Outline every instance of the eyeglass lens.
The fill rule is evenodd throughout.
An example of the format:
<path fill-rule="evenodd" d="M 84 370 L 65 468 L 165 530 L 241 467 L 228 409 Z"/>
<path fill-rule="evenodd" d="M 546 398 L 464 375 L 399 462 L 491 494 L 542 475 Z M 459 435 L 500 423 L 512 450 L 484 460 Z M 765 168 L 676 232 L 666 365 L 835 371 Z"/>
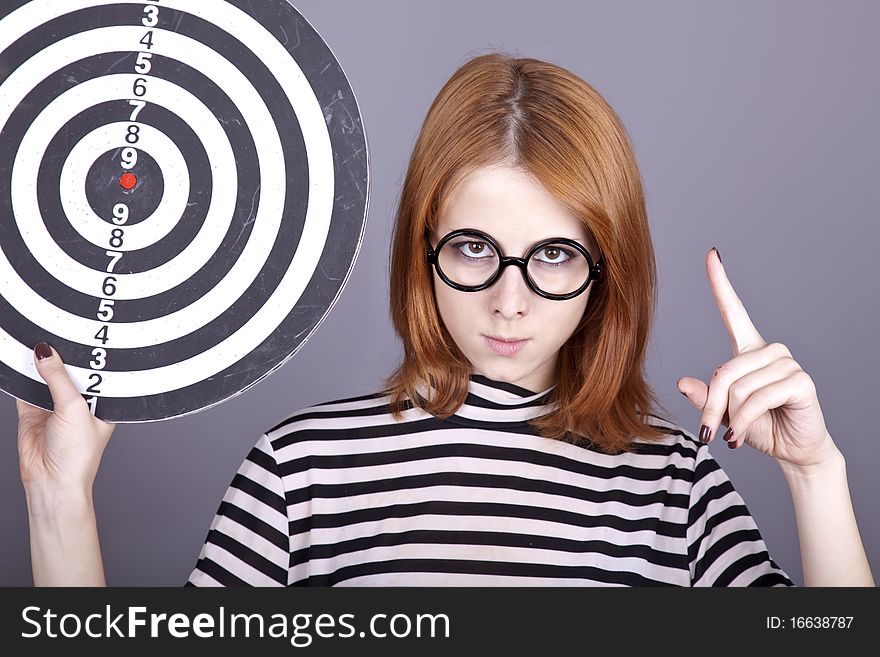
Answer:
<path fill-rule="evenodd" d="M 590 263 L 584 255 L 567 244 L 547 243 L 532 254 L 527 263 L 528 274 L 537 288 L 552 295 L 565 295 L 577 290 L 587 282 L 590 272 Z M 459 285 L 471 287 L 482 285 L 495 275 L 500 265 L 500 257 L 493 245 L 475 235 L 462 235 L 445 242 L 438 255 L 438 266 L 448 278 Z"/>

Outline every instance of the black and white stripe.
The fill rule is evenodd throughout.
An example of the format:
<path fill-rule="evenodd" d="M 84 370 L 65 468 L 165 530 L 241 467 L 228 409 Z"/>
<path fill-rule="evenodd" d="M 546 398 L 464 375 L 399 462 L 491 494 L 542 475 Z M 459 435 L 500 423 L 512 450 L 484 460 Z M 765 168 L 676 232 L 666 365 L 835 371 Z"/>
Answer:
<path fill-rule="evenodd" d="M 474 375 L 466 403 L 451 418 L 440 420 L 413 406 L 399 423 L 391 419 L 386 396 L 370 395 L 313 406 L 291 416 L 262 435 L 236 474 L 215 518 L 188 585 L 501 586 L 635 586 L 652 585 L 707 586 L 792 585 L 790 578 L 771 558 L 746 505 L 705 445 L 679 426 L 654 416 L 651 423 L 668 429 L 668 437 L 658 444 L 642 443 L 638 453 L 615 456 L 539 436 L 526 421 L 547 412 L 548 391 L 536 393 Z"/>

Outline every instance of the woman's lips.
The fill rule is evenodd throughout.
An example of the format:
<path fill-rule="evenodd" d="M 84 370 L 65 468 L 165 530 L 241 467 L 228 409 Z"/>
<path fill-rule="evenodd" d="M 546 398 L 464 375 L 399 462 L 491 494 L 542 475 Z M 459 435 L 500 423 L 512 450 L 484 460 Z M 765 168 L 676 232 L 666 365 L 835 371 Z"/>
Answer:
<path fill-rule="evenodd" d="M 522 349 L 528 341 L 528 339 L 514 340 L 504 340 L 500 338 L 492 337 L 484 335 L 483 338 L 494 353 L 504 356 L 510 356 L 514 355 Z"/>

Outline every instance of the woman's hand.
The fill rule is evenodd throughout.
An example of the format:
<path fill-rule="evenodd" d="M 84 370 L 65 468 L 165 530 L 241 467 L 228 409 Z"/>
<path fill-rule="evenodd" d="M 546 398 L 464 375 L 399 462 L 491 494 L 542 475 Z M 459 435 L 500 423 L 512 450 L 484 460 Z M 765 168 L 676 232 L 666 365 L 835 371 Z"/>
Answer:
<path fill-rule="evenodd" d="M 707 272 L 711 288 L 723 320 L 732 338 L 734 357 L 716 368 L 708 386 L 697 378 L 684 377 L 678 381 L 678 388 L 702 414 L 700 440 L 708 443 L 718 432 L 721 424 L 729 427 L 724 439 L 732 449 L 745 443 L 785 464 L 799 468 L 805 468 L 828 462 L 840 454 L 827 430 L 813 380 L 793 358 L 787 347 L 780 343 L 766 343 L 752 323 L 743 305 L 727 277 L 717 251 L 714 247 L 708 254 Z"/>
<path fill-rule="evenodd" d="M 92 498 L 92 487 L 102 455 L 115 426 L 95 418 L 67 373 L 59 355 L 44 342 L 35 347 L 36 365 L 38 372 L 48 385 L 53 400 L 54 412 L 49 412 L 18 400 L 18 441 L 21 478 L 25 488 L 28 506 L 32 569 L 35 586 L 104 586 L 105 580 Z"/>
<path fill-rule="evenodd" d="M 54 413 L 17 400 L 18 419 L 18 442 L 21 478 L 26 491 L 44 495 L 64 491 L 90 491 L 103 453 L 116 425 L 106 423 L 92 415 L 87 404 L 70 378 L 58 353 L 44 342 L 35 348 L 35 361 L 38 372 L 48 385 L 54 404 Z M 42 360 L 37 356 L 46 355 Z"/>
<path fill-rule="evenodd" d="M 708 442 L 722 423 L 730 428 L 728 446 L 737 447 L 745 443 L 777 459 L 789 485 L 795 510 L 805 586 L 875 586 L 874 581 L 855 519 L 846 476 L 845 460 L 828 433 L 812 379 L 793 358 L 789 350 L 781 343 L 767 344 L 757 331 L 728 279 L 716 251 L 708 253 L 707 270 L 711 288 L 724 322 L 732 338 L 734 357 L 716 369 L 708 386 L 698 379 L 686 376 L 678 381 L 678 388 L 702 413 L 701 439 Z"/>

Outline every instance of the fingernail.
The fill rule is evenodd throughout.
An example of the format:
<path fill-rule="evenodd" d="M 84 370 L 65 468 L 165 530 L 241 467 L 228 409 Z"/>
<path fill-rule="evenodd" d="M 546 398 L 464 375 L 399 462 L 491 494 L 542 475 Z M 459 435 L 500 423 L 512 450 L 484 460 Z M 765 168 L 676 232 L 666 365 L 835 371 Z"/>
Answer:
<path fill-rule="evenodd" d="M 35 347 L 35 353 L 38 359 L 39 360 L 43 360 L 52 356 L 52 352 L 51 348 L 48 343 L 44 342 L 39 342 Z"/>
<path fill-rule="evenodd" d="M 717 249 L 718 248 L 713 246 L 712 249 L 715 250 L 717 256 L 719 260 L 723 265 L 723 261 L 721 260 L 720 251 Z"/>
<path fill-rule="evenodd" d="M 679 389 L 679 391 L 683 396 L 687 396 L 687 394 L 683 391 Z"/>
<path fill-rule="evenodd" d="M 723 437 L 724 442 L 729 442 L 733 437 L 734 431 L 732 427 L 729 427 Z"/>
<path fill-rule="evenodd" d="M 736 441 L 734 440 L 732 440 L 728 442 L 727 443 L 728 448 L 734 449 L 736 446 Z"/>
<path fill-rule="evenodd" d="M 699 436 L 700 441 L 703 443 L 708 443 L 711 433 L 710 428 L 706 425 L 701 425 Z"/>

